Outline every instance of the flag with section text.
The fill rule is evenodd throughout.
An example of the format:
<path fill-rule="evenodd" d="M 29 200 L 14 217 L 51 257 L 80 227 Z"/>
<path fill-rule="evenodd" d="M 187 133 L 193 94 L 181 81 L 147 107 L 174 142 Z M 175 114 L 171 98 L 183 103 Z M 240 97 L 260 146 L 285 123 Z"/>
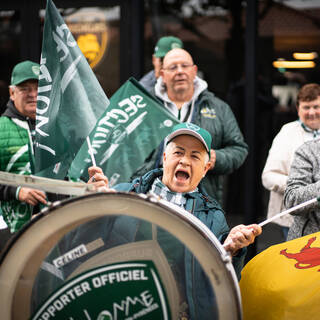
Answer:
<path fill-rule="evenodd" d="M 259 254 L 247 263 L 242 272 L 240 283 L 243 309 L 243 320 L 260 320 L 264 319 L 273 320 L 287 320 L 318 319 L 320 314 L 320 231 L 306 236 L 276 245 L 270 247 Z"/>
<path fill-rule="evenodd" d="M 109 101 L 85 58 L 59 12 L 51 0 L 47 0 L 40 67 L 36 122 L 35 153 L 35 175 L 59 179 L 63 179 L 66 175 L 70 165 L 87 136 L 95 126 L 97 120 L 108 106 Z"/>
<path fill-rule="evenodd" d="M 110 99 L 110 104 L 105 112 L 98 121 L 89 138 L 91 142 L 93 153 L 97 166 L 101 167 L 104 173 L 109 179 L 109 183 L 110 187 L 119 182 L 128 182 L 131 176 L 139 166 L 143 164 L 148 155 L 156 148 L 171 130 L 173 126 L 179 122 L 173 115 L 164 108 L 162 104 L 142 87 L 133 77 L 126 81 Z M 87 181 L 88 177 L 87 168 L 93 165 L 88 148 L 88 144 L 85 141 L 76 158 L 72 164 L 68 175 L 74 179 L 82 178 Z"/>

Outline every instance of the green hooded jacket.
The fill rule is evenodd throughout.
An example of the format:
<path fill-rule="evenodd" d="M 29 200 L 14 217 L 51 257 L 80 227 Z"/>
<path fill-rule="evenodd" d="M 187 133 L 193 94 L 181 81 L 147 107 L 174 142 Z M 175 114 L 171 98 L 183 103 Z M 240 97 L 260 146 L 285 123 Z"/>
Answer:
<path fill-rule="evenodd" d="M 10 99 L 5 112 L 0 118 L 0 170 L 3 171 L 18 174 L 27 175 L 31 175 L 29 157 L 29 144 L 32 143 L 31 136 L 30 127 L 34 127 L 34 123 L 19 114 Z M 4 219 L 12 233 L 18 231 L 24 224 L 30 220 L 32 213 L 33 207 L 17 200 L 17 192 L 20 190 L 15 187 L 0 185 L 1 199 L 0 197 L 1 209 Z"/>

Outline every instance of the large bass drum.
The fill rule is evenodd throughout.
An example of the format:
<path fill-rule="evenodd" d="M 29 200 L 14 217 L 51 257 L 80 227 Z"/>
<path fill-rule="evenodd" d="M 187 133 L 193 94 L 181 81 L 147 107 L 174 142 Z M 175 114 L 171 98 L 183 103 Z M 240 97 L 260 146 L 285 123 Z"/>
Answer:
<path fill-rule="evenodd" d="M 43 320 L 62 319 L 74 320 L 156 319 L 241 319 L 241 304 L 238 283 L 230 258 L 219 242 L 206 226 L 188 212 L 155 197 L 128 193 L 96 193 L 59 202 L 42 211 L 13 238 L 0 258 L 0 307 L 2 320 L 39 319 Z"/>

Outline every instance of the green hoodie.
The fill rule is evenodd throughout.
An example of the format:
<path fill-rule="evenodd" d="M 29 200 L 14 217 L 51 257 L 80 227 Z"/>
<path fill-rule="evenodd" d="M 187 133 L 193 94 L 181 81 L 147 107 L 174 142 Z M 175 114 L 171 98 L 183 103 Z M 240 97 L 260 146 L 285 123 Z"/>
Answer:
<path fill-rule="evenodd" d="M 13 105 L 13 103 L 9 100 L 8 107 L 3 116 L 0 117 L 0 170 L 11 173 L 27 175 L 31 174 L 29 158 L 29 143 L 31 143 L 30 127 L 27 119 L 20 115 Z M 17 194 L 20 189 L 1 185 L 1 208 L 4 219 L 12 233 L 18 231 L 24 224 L 30 220 L 33 207 L 17 200 Z"/>

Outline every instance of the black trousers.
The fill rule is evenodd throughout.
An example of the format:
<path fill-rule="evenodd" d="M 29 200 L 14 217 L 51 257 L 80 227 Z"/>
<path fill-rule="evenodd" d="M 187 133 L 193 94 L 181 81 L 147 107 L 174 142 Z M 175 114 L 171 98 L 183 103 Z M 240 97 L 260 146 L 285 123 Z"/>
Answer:
<path fill-rule="evenodd" d="M 6 244 L 13 235 L 10 231 L 9 228 L 5 228 L 7 229 L 0 229 L 0 255 L 1 253 L 4 248 Z"/>

